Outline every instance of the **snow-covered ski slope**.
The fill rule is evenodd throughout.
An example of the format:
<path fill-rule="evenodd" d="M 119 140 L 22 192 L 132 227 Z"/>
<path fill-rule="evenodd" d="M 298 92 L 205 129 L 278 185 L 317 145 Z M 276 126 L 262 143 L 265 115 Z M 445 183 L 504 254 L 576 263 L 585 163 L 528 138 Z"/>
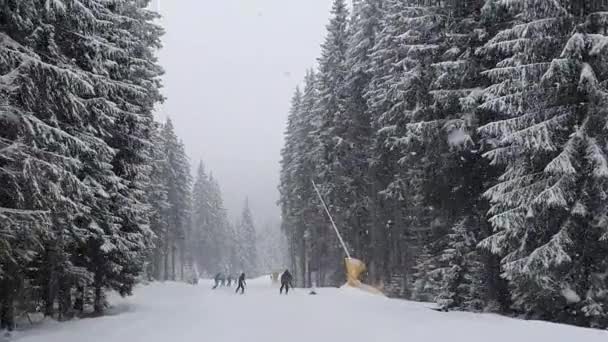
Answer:
<path fill-rule="evenodd" d="M 494 315 L 465 313 L 443 313 L 430 310 L 427 305 L 374 296 L 351 289 L 318 289 L 318 296 L 311 296 L 304 290 L 298 289 L 288 296 L 279 296 L 278 289 L 270 285 L 270 278 L 251 280 L 245 296 L 236 295 L 228 288 L 211 291 L 209 281 L 196 286 L 172 283 L 152 285 L 138 288 L 134 297 L 115 301 L 113 312 L 107 317 L 81 320 L 65 323 L 46 323 L 42 326 L 18 333 L 12 340 L 23 342 L 268 342 L 373 342 L 377 341 L 414 342 L 544 342 L 608 342 L 608 332 L 540 322 L 511 319 Z"/>

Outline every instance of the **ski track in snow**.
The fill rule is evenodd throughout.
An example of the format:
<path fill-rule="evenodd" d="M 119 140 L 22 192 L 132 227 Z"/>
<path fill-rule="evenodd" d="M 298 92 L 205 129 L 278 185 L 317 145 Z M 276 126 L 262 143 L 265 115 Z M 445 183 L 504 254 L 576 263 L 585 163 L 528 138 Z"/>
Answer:
<path fill-rule="evenodd" d="M 307 290 L 297 289 L 288 296 L 279 296 L 277 287 L 270 285 L 269 277 L 250 281 L 245 296 L 233 294 L 234 289 L 223 288 L 213 291 L 209 281 L 203 281 L 197 286 L 174 283 L 154 284 L 137 288 L 134 298 L 113 299 L 114 305 L 106 317 L 77 320 L 65 323 L 48 323 L 17 333 L 12 340 L 22 342 L 199 342 L 207 341 L 220 342 L 250 341 L 255 342 L 308 342 L 312 341 L 353 342 L 399 341 L 434 342 L 445 341 L 462 342 L 521 342 L 532 341 L 571 342 L 578 341 L 591 342 L 608 341 L 608 331 L 593 330 L 543 322 L 512 319 L 496 315 L 454 312 L 444 313 L 429 309 L 430 305 L 380 297 L 352 289 L 317 289 L 318 296 L 309 296 Z"/>

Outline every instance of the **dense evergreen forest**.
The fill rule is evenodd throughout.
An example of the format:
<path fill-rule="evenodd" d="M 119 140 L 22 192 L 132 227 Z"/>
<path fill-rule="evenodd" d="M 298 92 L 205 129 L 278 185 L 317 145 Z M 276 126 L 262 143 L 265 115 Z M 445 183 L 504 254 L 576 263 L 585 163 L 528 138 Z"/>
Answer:
<path fill-rule="evenodd" d="M 335 0 L 317 67 L 308 71 L 304 83 L 294 94 L 282 153 L 281 196 L 283 227 L 288 239 L 292 266 L 301 286 L 341 284 L 344 280 L 342 251 L 310 183 L 316 180 L 354 256 L 369 262 L 367 281 L 398 297 L 435 301 L 446 310 L 489 311 L 593 327 L 608 327 L 608 0 L 355 0 L 352 9 L 342 0 Z"/>
<path fill-rule="evenodd" d="M 148 9 L 149 1 L 64 1 L 0 1 L 0 330 L 12 329 L 22 313 L 41 311 L 48 316 L 64 319 L 93 311 L 99 315 L 107 306 L 106 293 L 111 290 L 127 296 L 140 280 L 192 280 L 197 273 L 256 271 L 255 230 L 248 204 L 237 224 L 231 224 L 223 204 L 219 185 L 201 164 L 193 184 L 189 160 L 170 120 L 160 125 L 153 117 L 155 105 L 162 101 L 160 77 L 163 73 L 155 55 L 161 44 L 162 29 L 157 23 L 158 15 Z"/>
<path fill-rule="evenodd" d="M 280 203 L 292 270 L 300 286 L 343 284 L 343 253 L 311 184 L 316 181 L 353 255 L 369 263 L 367 281 L 395 297 L 437 302 L 443 310 L 486 311 L 593 327 L 608 327 L 608 0 L 354 0 L 351 7 L 343 0 L 334 0 L 320 57 L 293 95 L 281 165 Z M 148 0 L 0 0 L 0 330 L 13 328 L 24 312 L 38 312 L 62 320 L 86 314 L 103 314 L 110 290 L 126 297 L 141 281 L 191 281 L 198 274 L 247 272 L 250 276 L 275 269 L 283 237 L 273 233 L 271 223 L 258 231 L 248 199 L 236 221 L 229 218 L 218 181 L 201 161 L 192 177 L 192 165 L 170 119 L 159 123 L 154 116 L 155 107 L 164 100 L 161 92 L 163 71 L 156 57 L 164 33 Z"/>

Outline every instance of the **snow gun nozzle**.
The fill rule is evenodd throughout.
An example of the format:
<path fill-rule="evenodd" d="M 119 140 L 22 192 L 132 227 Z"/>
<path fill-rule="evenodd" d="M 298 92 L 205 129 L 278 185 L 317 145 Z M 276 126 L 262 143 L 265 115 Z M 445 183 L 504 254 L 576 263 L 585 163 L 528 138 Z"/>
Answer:
<path fill-rule="evenodd" d="M 358 287 L 361 283 L 360 277 L 366 270 L 366 266 L 361 260 L 353 258 L 345 258 L 345 262 L 347 277 L 347 281 L 348 285 L 354 287 Z"/>
<path fill-rule="evenodd" d="M 345 258 L 345 262 L 347 277 L 347 285 L 351 287 L 357 288 L 367 292 L 380 295 L 384 295 L 380 290 L 372 286 L 362 283 L 360 278 L 363 273 L 367 270 L 366 266 L 364 262 L 358 259 L 352 258 Z"/>

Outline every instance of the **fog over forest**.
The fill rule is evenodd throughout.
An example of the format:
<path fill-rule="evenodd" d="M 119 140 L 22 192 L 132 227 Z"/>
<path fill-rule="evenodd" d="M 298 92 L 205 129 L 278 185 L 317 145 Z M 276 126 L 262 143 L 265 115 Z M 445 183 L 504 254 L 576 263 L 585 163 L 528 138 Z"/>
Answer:
<path fill-rule="evenodd" d="M 331 3 L 325 0 L 226 0 L 212 3 L 193 0 L 167 1 L 158 0 L 155 6 L 163 16 L 162 24 L 166 31 L 163 48 L 160 52 L 160 63 L 165 69 L 163 94 L 168 98 L 157 114 L 161 120 L 168 116 L 173 120 L 177 135 L 183 139 L 193 168 L 197 167 L 199 159 L 203 160 L 221 185 L 225 201 L 231 217 L 237 216 L 242 208 L 245 197 L 248 196 L 256 222 L 261 226 L 267 222 L 278 223 L 279 215 L 277 187 L 280 155 L 291 93 L 303 78 L 306 69 L 312 67 L 320 50 Z"/>

